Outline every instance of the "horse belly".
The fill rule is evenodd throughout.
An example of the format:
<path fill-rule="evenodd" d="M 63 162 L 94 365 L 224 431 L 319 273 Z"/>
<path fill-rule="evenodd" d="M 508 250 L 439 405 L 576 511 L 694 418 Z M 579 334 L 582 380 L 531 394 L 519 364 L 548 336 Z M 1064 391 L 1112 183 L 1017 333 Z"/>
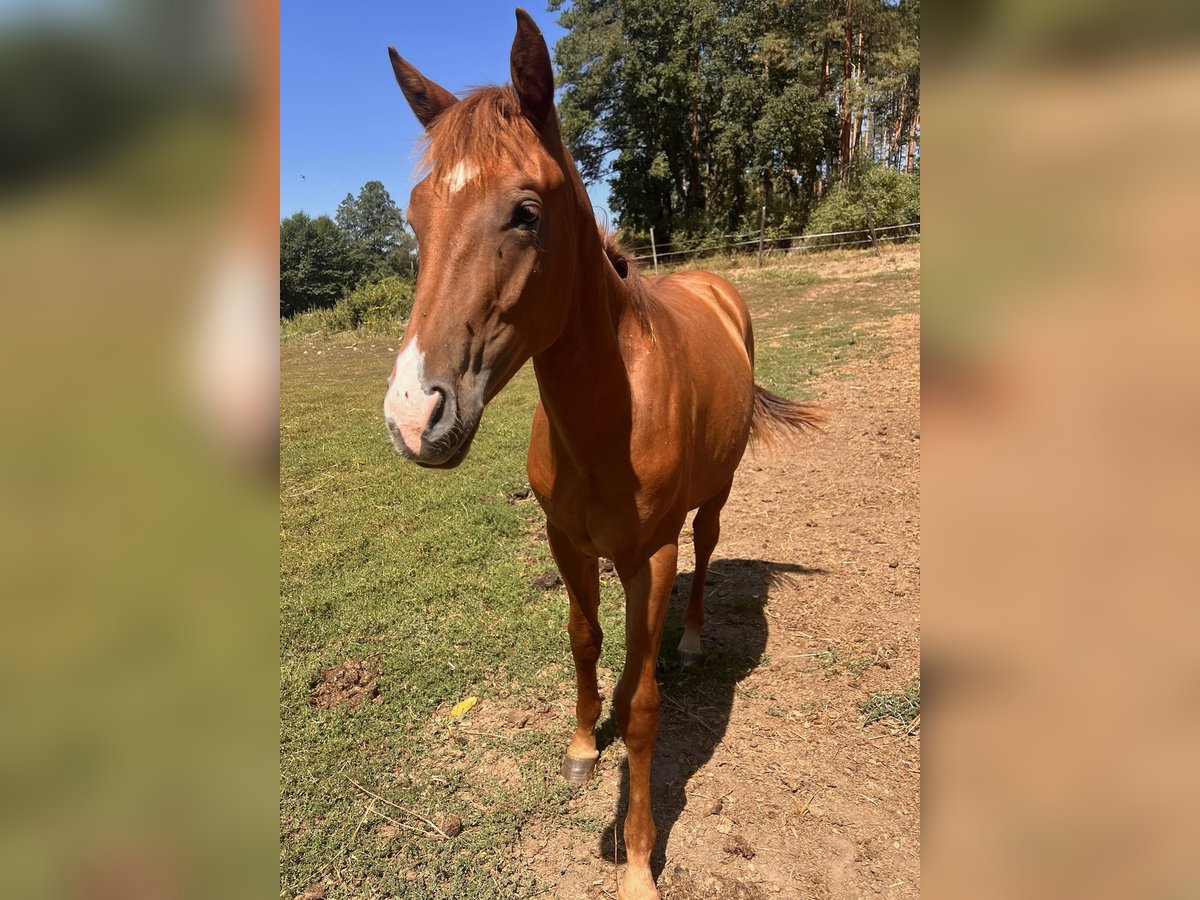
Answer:
<path fill-rule="evenodd" d="M 732 344 L 708 354 L 714 377 L 697 382 L 696 414 L 692 435 L 686 508 L 693 510 L 724 489 L 731 481 L 747 447 L 753 408 L 753 372 L 745 347 Z"/>
<path fill-rule="evenodd" d="M 677 326 L 677 339 L 682 352 L 677 356 L 675 374 L 682 375 L 690 386 L 692 416 L 685 433 L 686 502 L 688 510 L 696 508 L 728 486 L 747 446 L 753 407 L 752 335 L 748 310 L 735 288 L 720 278 L 706 273 L 688 273 L 673 276 L 675 290 L 665 297 Z"/>
<path fill-rule="evenodd" d="M 705 422 L 696 435 L 696 447 L 693 452 L 688 490 L 687 509 L 695 509 L 724 489 L 731 481 L 748 444 L 753 397 L 751 384 L 750 391 L 732 393 L 718 419 Z"/>

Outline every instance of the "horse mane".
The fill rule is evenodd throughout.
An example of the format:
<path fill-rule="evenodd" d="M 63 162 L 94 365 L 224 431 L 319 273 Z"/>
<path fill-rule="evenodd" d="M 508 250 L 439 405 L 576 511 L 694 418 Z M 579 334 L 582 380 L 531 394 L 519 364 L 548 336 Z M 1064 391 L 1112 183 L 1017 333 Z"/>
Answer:
<path fill-rule="evenodd" d="M 649 318 L 649 311 L 654 302 L 654 294 L 649 280 L 642 274 L 640 266 L 629 257 L 628 252 L 616 234 L 598 225 L 599 231 L 604 252 L 608 260 L 621 279 L 626 291 L 627 300 L 643 329 L 648 333 L 652 331 Z"/>

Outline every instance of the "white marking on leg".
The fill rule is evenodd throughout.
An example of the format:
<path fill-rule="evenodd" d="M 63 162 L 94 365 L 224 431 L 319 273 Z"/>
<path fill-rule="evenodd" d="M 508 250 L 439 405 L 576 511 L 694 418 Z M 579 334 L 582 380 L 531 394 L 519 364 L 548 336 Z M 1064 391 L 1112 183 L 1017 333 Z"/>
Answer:
<path fill-rule="evenodd" d="M 678 650 L 699 655 L 702 653 L 702 645 L 699 632 L 698 630 L 692 631 L 686 625 L 678 646 Z"/>

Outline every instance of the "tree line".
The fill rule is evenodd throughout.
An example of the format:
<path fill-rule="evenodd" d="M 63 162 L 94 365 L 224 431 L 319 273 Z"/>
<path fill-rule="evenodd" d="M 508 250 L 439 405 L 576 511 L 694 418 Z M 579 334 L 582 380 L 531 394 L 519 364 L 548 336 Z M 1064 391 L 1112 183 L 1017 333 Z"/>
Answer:
<path fill-rule="evenodd" d="M 654 225 L 659 238 L 758 228 L 758 208 L 767 206 L 771 221 L 798 230 L 804 228 L 820 203 L 834 194 L 847 211 L 861 206 L 865 182 L 911 193 L 916 183 L 919 204 L 920 115 L 919 0 L 571 0 L 549 0 L 567 33 L 555 46 L 563 134 L 586 181 L 611 180 L 611 206 L 624 230 L 638 236 Z"/>
<path fill-rule="evenodd" d="M 280 315 L 286 317 L 311 310 L 332 308 L 355 290 L 397 278 L 412 281 L 416 272 L 416 241 L 405 227 L 403 214 L 380 181 L 368 181 L 356 195 L 348 194 L 339 204 L 334 219 L 325 214 L 314 217 L 300 211 L 280 222 Z"/>

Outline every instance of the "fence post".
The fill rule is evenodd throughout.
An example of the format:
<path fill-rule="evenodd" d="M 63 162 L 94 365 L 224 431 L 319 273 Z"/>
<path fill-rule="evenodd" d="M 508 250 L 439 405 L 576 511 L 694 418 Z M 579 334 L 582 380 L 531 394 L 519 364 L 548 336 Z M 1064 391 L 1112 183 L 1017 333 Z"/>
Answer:
<path fill-rule="evenodd" d="M 761 269 L 763 262 L 763 246 L 765 227 L 766 205 L 761 207 L 760 224 L 760 231 L 758 249 L 758 265 Z"/>
<path fill-rule="evenodd" d="M 654 268 L 656 275 L 658 272 L 658 264 L 653 225 L 650 228 L 650 236 L 652 248 L 652 255 Z"/>
<path fill-rule="evenodd" d="M 862 202 L 865 213 L 869 236 L 873 247 L 877 255 L 882 259 L 882 255 L 879 244 L 879 240 L 874 227 L 873 220 L 870 207 L 867 200 L 865 190 L 862 195 Z"/>

